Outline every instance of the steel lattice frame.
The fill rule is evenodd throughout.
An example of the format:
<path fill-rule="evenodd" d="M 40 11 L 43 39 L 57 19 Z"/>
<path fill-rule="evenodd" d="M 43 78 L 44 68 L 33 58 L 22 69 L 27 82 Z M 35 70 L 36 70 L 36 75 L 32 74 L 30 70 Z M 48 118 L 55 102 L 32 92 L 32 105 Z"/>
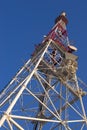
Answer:
<path fill-rule="evenodd" d="M 47 129 L 52 130 L 76 130 L 74 129 L 85 130 L 86 128 L 87 123 L 85 103 L 86 99 L 86 87 L 81 80 L 77 78 L 76 73 L 76 71 L 72 74 L 71 72 L 67 71 L 70 64 L 64 64 L 65 60 L 65 59 L 62 54 L 62 61 L 60 62 L 55 59 L 57 63 L 56 66 L 51 62 L 53 62 L 52 57 L 52 52 L 56 47 L 58 56 L 60 52 L 55 43 L 52 39 L 51 39 L 44 44 L 43 43 L 41 49 L 24 65 L 8 85 L 2 92 L 0 96 L 0 113 L 1 117 L 0 122 L 0 127 L 4 130 L 14 130 L 18 129 L 23 130 L 43 130 Z M 74 69 L 76 70 L 78 66 L 73 66 L 75 67 Z M 62 64 L 63 61 L 63 66 Z"/>
<path fill-rule="evenodd" d="M 87 93 L 87 88 L 85 84 L 78 78 L 76 73 L 78 68 L 77 62 L 77 58 L 78 59 L 76 55 L 72 54 L 72 49 L 76 50 L 76 48 L 72 46 L 70 46 L 70 43 L 67 34 L 66 26 L 68 22 L 64 11 L 55 21 L 55 25 L 52 29 L 51 31 L 45 38 L 42 42 L 35 50 L 30 60 L 28 60 L 25 64 L 18 72 L 10 82 L 2 91 L 0 94 L 0 126 L 2 130 L 19 130 L 47 130 L 45 129 L 52 130 L 83 130 L 87 129 L 86 124 L 87 126 L 87 110 L 85 106 L 86 99 Z"/>

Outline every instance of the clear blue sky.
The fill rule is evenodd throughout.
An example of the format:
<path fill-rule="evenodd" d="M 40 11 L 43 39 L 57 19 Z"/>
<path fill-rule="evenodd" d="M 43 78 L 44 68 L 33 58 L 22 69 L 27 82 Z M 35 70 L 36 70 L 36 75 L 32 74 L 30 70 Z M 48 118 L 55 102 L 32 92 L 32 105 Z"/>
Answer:
<path fill-rule="evenodd" d="M 79 64 L 78 75 L 81 79 L 87 83 L 87 78 L 86 80 L 87 74 L 87 24 L 87 0 L 81 1 L 83 0 L 75 0 L 77 1 L 71 0 L 0 0 L 0 90 L 8 83 L 19 69 L 22 65 L 23 66 L 25 61 L 28 60 L 34 49 L 34 44 L 40 43 L 43 38 L 43 35 L 48 33 L 53 25 L 54 25 L 54 19 L 61 13 L 59 12 L 66 11 L 69 22 L 68 27 L 67 25 L 68 30 L 69 38 L 75 45 L 78 49 L 77 55 L 79 56 Z"/>

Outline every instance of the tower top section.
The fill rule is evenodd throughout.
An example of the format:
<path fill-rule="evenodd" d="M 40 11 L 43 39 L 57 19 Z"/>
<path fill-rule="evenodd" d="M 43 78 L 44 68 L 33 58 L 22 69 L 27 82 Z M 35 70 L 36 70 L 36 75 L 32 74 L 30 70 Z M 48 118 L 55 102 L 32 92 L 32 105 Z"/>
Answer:
<path fill-rule="evenodd" d="M 68 20 L 66 17 L 66 14 L 67 13 L 63 12 L 55 19 L 55 24 L 60 21 L 62 20 L 62 22 L 64 22 L 67 26 Z"/>

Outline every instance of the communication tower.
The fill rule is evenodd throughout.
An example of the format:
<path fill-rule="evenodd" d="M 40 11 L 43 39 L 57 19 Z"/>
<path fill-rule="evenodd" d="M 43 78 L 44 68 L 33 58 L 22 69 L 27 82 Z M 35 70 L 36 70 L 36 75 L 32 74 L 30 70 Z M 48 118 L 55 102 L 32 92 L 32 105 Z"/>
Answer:
<path fill-rule="evenodd" d="M 86 130 L 87 128 L 87 110 L 85 104 L 85 103 L 87 99 L 87 88 L 85 84 L 81 79 L 77 77 L 77 75 L 78 63 L 77 65 L 78 57 L 74 53 L 77 49 L 76 47 L 72 46 L 69 40 L 67 32 L 66 26 L 68 22 L 65 12 L 61 14 L 56 18 L 54 27 L 51 30 L 44 38 L 42 42 L 36 46 L 35 50 L 31 57 L 17 73 L 14 77 L 2 91 L 0 94 L 0 126 L 1 130 L 56 130 Z"/>

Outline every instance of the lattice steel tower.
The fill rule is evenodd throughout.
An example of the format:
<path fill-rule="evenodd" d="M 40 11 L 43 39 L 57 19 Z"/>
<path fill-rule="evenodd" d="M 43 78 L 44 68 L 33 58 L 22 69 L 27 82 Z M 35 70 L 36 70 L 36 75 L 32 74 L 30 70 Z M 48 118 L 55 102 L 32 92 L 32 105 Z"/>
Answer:
<path fill-rule="evenodd" d="M 54 27 L 52 29 L 47 36 L 45 36 L 43 42 L 36 46 L 36 47 L 34 52 L 31 57 L 25 64 L 17 73 L 7 86 L 3 89 L 0 95 L 0 126 L 1 130 L 77 130 L 86 130 L 87 128 L 87 118 L 86 114 L 87 110 L 86 106 L 84 106 L 87 98 L 86 95 L 87 88 L 85 84 L 77 77 L 76 72 L 78 68 L 77 62 L 78 58 L 74 53 L 77 49 L 77 48 L 71 45 L 67 34 L 66 26 L 68 22 L 65 12 L 64 12 L 56 18 Z"/>

